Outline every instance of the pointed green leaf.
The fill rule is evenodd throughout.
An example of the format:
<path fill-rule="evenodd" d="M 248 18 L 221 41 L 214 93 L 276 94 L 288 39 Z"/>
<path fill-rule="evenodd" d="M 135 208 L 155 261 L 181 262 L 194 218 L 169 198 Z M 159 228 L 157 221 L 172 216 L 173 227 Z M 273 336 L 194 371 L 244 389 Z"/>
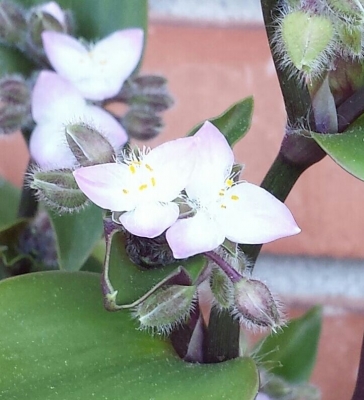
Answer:
<path fill-rule="evenodd" d="M 239 140 L 243 138 L 248 131 L 251 125 L 252 116 L 254 104 L 253 97 L 249 97 L 238 102 L 233 105 L 220 115 L 214 118 L 208 120 L 215 125 L 222 133 L 226 138 L 231 147 L 235 145 Z M 194 135 L 202 125 L 202 122 L 192 129 L 188 136 Z"/>
<path fill-rule="evenodd" d="M 191 258 L 191 259 L 160 268 L 147 269 L 141 269 L 131 262 L 126 253 L 125 248 L 125 239 L 123 233 L 119 232 L 113 235 L 112 239 L 112 243 L 109 261 L 109 276 L 114 289 L 118 291 L 117 300 L 117 304 L 130 304 L 137 300 L 161 281 L 176 270 L 178 266 L 182 266 L 189 272 L 193 282 L 201 272 L 206 263 L 203 257 L 200 256 Z"/>
<path fill-rule="evenodd" d="M 314 139 L 329 156 L 339 165 L 345 170 L 354 176 L 364 181 L 364 113 L 352 124 L 349 127 L 345 132 L 336 134 L 326 134 L 310 133 Z"/>
<path fill-rule="evenodd" d="M 9 225 L 14 223 L 17 219 L 18 206 L 20 199 L 20 190 L 8 182 L 1 178 L 0 179 L 0 231 Z"/>
<path fill-rule="evenodd" d="M 103 231 L 102 216 L 102 210 L 94 205 L 92 205 L 77 213 L 71 214 L 58 215 L 52 212 L 49 212 L 51 223 L 55 231 L 57 246 L 58 261 L 61 269 L 72 271 L 76 271 L 80 269 L 90 255 L 95 245 L 100 239 Z"/>
<path fill-rule="evenodd" d="M 322 311 L 320 307 L 314 307 L 300 318 L 291 320 L 286 327 L 277 333 L 269 336 L 256 346 L 257 350 L 256 355 L 262 364 L 266 363 L 270 373 L 278 375 L 291 383 L 299 383 L 308 381 L 315 363 L 321 327 L 321 321 Z"/>
<path fill-rule="evenodd" d="M 125 400 L 216 399 L 253 400 L 258 390 L 259 379 L 254 361 L 248 357 L 217 364 L 189 364 L 182 361 L 176 356 L 168 341 L 138 330 L 127 312 L 109 313 L 103 309 L 98 274 L 57 272 L 30 274 L 2 281 L 0 285 L 0 302 L 2 306 L 0 312 L 0 367 L 1 371 L 0 388 L 0 397 L 9 400 L 88 400 L 92 399 Z"/>

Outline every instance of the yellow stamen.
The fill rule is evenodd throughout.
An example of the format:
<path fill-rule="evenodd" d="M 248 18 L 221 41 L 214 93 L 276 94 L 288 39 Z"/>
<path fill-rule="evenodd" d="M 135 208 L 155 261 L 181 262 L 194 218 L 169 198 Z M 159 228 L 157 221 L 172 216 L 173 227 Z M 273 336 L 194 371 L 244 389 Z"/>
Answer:
<path fill-rule="evenodd" d="M 124 189 L 122 190 L 124 194 L 128 194 L 130 192 L 126 189 Z"/>
<path fill-rule="evenodd" d="M 142 184 L 141 186 L 140 184 L 139 190 L 141 191 L 147 189 L 148 185 L 146 184 Z"/>
<path fill-rule="evenodd" d="M 156 184 L 155 178 L 153 176 L 151 179 L 152 186 L 154 187 Z"/>
<path fill-rule="evenodd" d="M 231 198 L 233 200 L 239 200 L 239 197 L 236 195 L 232 195 Z"/>
<path fill-rule="evenodd" d="M 135 174 L 136 173 L 136 169 L 134 165 L 132 163 L 130 166 L 129 164 L 129 169 L 132 174 Z"/>
<path fill-rule="evenodd" d="M 147 164 L 145 164 L 146 169 L 147 169 L 152 172 L 154 170 Z"/>
<path fill-rule="evenodd" d="M 219 196 L 224 196 L 225 192 L 224 194 L 224 190 L 222 190 L 219 192 Z"/>
<path fill-rule="evenodd" d="M 221 207 L 222 209 L 226 209 L 227 208 L 226 205 L 222 204 Z"/>
<path fill-rule="evenodd" d="M 226 181 L 226 185 L 229 187 L 231 187 L 233 184 L 234 183 L 232 179 L 227 179 Z"/>

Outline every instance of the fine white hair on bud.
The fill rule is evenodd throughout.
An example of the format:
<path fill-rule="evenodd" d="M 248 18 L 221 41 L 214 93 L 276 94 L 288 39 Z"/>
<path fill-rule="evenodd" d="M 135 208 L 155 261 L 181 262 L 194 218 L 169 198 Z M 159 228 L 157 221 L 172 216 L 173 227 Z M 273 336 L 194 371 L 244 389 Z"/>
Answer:
<path fill-rule="evenodd" d="M 136 307 L 133 313 L 134 317 L 139 320 L 141 329 L 151 330 L 155 332 L 168 335 L 175 327 L 187 321 L 194 308 L 197 297 L 197 286 L 170 285 L 160 288 L 148 297 Z"/>
<path fill-rule="evenodd" d="M 270 329 L 275 332 L 277 329 L 285 324 L 285 317 L 280 304 L 274 297 L 271 292 L 265 284 L 258 280 L 248 279 L 243 278 L 238 282 L 234 283 L 234 306 L 232 312 L 233 316 L 239 319 L 240 323 L 244 324 L 248 329 L 255 330 L 261 330 Z"/>
<path fill-rule="evenodd" d="M 282 10 L 280 17 L 275 22 L 275 33 L 273 41 L 274 51 L 280 61 L 280 68 L 289 71 L 291 77 L 296 77 L 299 81 L 303 82 L 305 78 L 312 79 L 318 77 L 326 70 L 330 69 L 331 62 L 335 54 L 335 33 L 334 26 L 330 18 L 323 13 L 315 12 L 310 10 L 294 9 L 287 7 Z"/>
<path fill-rule="evenodd" d="M 28 174 L 28 183 L 30 187 L 35 190 L 37 198 L 46 204 L 49 208 L 54 210 L 61 214 L 77 212 L 85 208 L 90 202 L 88 199 L 78 187 L 71 170 L 56 170 L 44 171 L 34 168 L 33 171 Z"/>

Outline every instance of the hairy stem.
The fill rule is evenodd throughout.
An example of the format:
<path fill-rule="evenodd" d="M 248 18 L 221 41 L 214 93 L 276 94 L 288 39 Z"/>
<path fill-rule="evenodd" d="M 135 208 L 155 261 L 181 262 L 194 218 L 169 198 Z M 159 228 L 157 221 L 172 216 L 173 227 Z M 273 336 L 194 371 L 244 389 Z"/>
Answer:
<path fill-rule="evenodd" d="M 28 173 L 32 172 L 33 165 L 31 161 L 30 161 L 27 168 L 24 179 L 22 187 L 20 202 L 18 208 L 18 218 L 30 218 L 34 217 L 38 209 L 38 202 L 35 195 L 35 190 L 30 187 L 28 181 L 27 183 L 28 177 Z"/>

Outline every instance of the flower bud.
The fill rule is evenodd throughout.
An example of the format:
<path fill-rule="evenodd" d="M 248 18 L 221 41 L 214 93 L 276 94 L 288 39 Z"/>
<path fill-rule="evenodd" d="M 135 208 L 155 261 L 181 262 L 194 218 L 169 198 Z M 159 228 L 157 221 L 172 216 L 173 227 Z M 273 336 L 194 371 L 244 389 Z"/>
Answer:
<path fill-rule="evenodd" d="M 234 287 L 231 281 L 223 271 L 219 268 L 214 268 L 212 269 L 210 277 L 210 286 L 212 293 L 214 297 L 214 302 L 217 307 L 221 309 L 228 309 L 234 305 Z"/>
<path fill-rule="evenodd" d="M 128 256 L 133 263 L 145 269 L 149 269 L 162 267 L 173 263 L 176 261 L 173 256 L 173 254 L 167 242 L 164 234 L 161 235 L 154 238 L 148 238 L 136 236 L 125 230 L 125 248 Z M 113 215 L 113 218 L 118 222 L 118 218 Z"/>
<path fill-rule="evenodd" d="M 329 18 L 322 15 L 312 14 L 302 11 L 296 11 L 286 15 L 281 22 L 281 36 L 282 44 L 287 54 L 289 64 L 293 64 L 298 70 L 303 72 L 307 75 L 313 76 L 318 74 L 328 61 L 328 55 L 334 35 L 334 31 L 333 26 Z"/>
<path fill-rule="evenodd" d="M 363 23 L 364 17 L 364 0 L 326 0 L 327 4 L 337 17 L 351 21 L 352 23 L 359 24 Z"/>
<path fill-rule="evenodd" d="M 166 84 L 167 82 L 165 78 L 161 76 L 151 75 L 147 75 L 143 76 L 139 76 L 132 78 L 125 82 L 118 96 L 118 99 L 138 108 L 142 108 L 154 112 L 161 112 L 169 108 L 173 105 L 173 100 L 171 96 L 168 92 Z"/>
<path fill-rule="evenodd" d="M 35 189 L 39 200 L 44 201 L 49 207 L 62 213 L 78 211 L 89 204 L 89 200 L 78 187 L 71 170 L 57 170 L 53 171 L 36 171 L 32 173 L 30 187 Z"/>
<path fill-rule="evenodd" d="M 57 256 L 55 234 L 50 222 L 48 214 L 44 211 L 40 211 L 29 224 L 21 233 L 19 236 L 19 241 L 18 246 L 20 254 L 21 253 L 27 254 L 33 258 L 36 262 L 41 264 L 48 269 L 54 269 L 58 266 Z"/>
<path fill-rule="evenodd" d="M 278 327 L 284 324 L 284 319 L 278 304 L 265 284 L 257 280 L 250 280 L 242 278 L 239 282 L 234 283 L 234 308 L 233 312 L 235 316 L 239 318 L 241 323 L 245 323 L 249 328 L 270 328 L 274 331 Z"/>
<path fill-rule="evenodd" d="M 157 136 L 163 127 L 163 123 L 161 118 L 152 111 L 138 108 L 131 108 L 129 112 L 122 118 L 122 124 L 125 129 L 130 137 L 140 140 L 146 140 L 151 139 Z"/>
<path fill-rule="evenodd" d="M 144 301 L 136 307 L 134 315 L 139 321 L 141 325 L 141 328 L 151 328 L 159 332 L 168 334 L 175 326 L 181 323 L 186 322 L 193 308 L 197 289 L 196 286 L 189 286 L 172 285 L 161 288 L 152 294 Z"/>
<path fill-rule="evenodd" d="M 349 56 L 349 58 L 353 57 L 357 57 L 361 58 L 363 53 L 362 38 L 362 32 L 361 27 L 351 25 L 344 23 L 339 23 L 337 27 L 337 32 L 340 39 L 340 48 L 342 54 Z"/>
<path fill-rule="evenodd" d="M 25 34 L 27 26 L 26 24 L 25 11 L 18 5 L 14 2 L 5 0 L 0 2 L 0 40 L 6 44 L 11 45 L 22 48 L 25 41 Z"/>
<path fill-rule="evenodd" d="M 67 125 L 65 129 L 66 137 L 69 146 L 76 159 L 81 166 L 87 166 L 112 162 L 115 157 L 115 153 L 113 147 L 105 137 L 95 129 L 84 123 L 80 123 L 76 124 Z"/>
<path fill-rule="evenodd" d="M 28 123 L 31 119 L 30 108 L 30 90 L 26 82 L 22 77 L 13 75 L 3 77 L 0 81 L 0 134 L 12 133 Z"/>

